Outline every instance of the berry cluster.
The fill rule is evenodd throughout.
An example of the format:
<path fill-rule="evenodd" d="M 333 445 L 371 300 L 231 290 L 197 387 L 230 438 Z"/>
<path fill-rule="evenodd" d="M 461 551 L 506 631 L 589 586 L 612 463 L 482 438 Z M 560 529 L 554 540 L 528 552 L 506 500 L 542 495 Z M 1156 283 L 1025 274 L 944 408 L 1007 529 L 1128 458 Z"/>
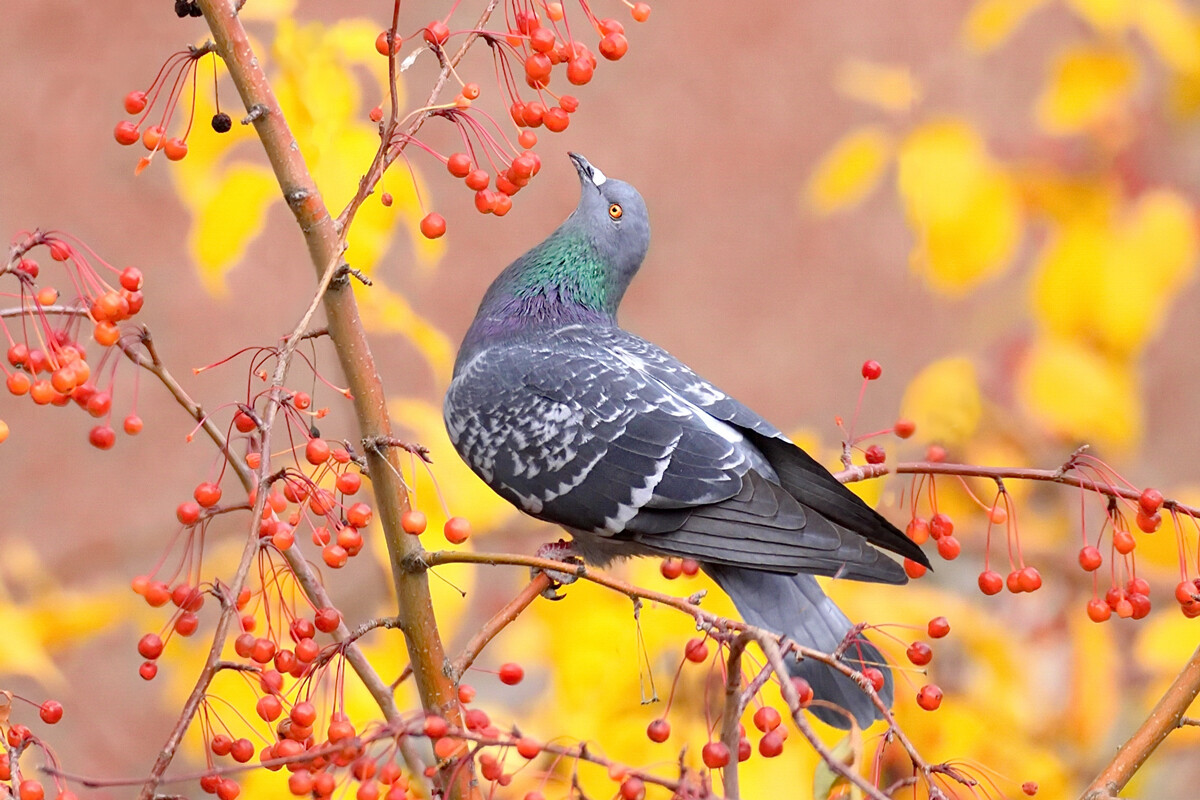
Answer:
<path fill-rule="evenodd" d="M 62 233 L 22 233 L 12 247 L 10 259 L 0 274 L 12 274 L 20 284 L 18 324 L 12 324 L 0 313 L 0 327 L 8 341 L 6 364 L 1 364 L 9 393 L 16 397 L 27 396 L 37 405 L 65 406 L 72 402 L 102 423 L 90 429 L 89 443 L 102 450 L 114 446 L 116 435 L 111 423 L 116 364 L 115 347 L 123 337 L 119 325 L 138 314 L 144 304 L 142 272 L 133 266 L 118 270 L 81 243 L 72 244 Z M 39 283 L 41 265 L 32 254 L 44 247 L 52 262 L 62 265 L 74 293 L 61 297 L 58 289 L 48 282 Z M 144 425 L 136 413 L 130 412 L 124 419 L 123 427 L 130 436 L 139 433 Z M 89 360 L 87 334 L 104 350 L 97 364 Z"/>
<path fill-rule="evenodd" d="M 499 90 L 505 96 L 509 119 L 516 128 L 516 146 L 497 119 L 474 105 L 484 92 L 479 83 L 459 80 L 460 90 L 452 103 L 417 110 L 412 113 L 441 117 L 457 126 L 464 144 L 463 150 L 444 156 L 399 131 L 388 145 L 399 150 L 412 142 L 439 158 L 453 177 L 461 179 L 474 196 L 475 207 L 480 213 L 504 216 L 512 209 L 512 197 L 540 171 L 541 159 L 532 151 L 538 142 L 538 127 L 555 134 L 566 130 L 580 102 L 572 95 L 553 92 L 549 87 L 556 70 L 577 87 L 590 82 L 600 62 L 587 43 L 573 33 L 562 2 L 532 4 L 523 0 L 510 0 L 505 5 L 506 29 L 502 31 L 471 30 L 451 31 L 448 18 L 431 21 L 415 34 L 447 64 L 446 49 L 454 36 L 476 35 L 491 48 Z M 598 37 L 595 49 L 605 60 L 616 61 L 625 55 L 629 47 L 623 24 L 615 18 L 598 18 L 585 1 L 580 3 L 583 21 Z M 404 40 L 393 28 L 379 32 L 374 44 L 376 51 L 393 62 Z M 431 239 L 445 235 L 445 217 L 431 211 L 420 222 L 421 233 Z M 633 20 L 643 22 L 650 16 L 649 4 L 639 2 L 628 4 Z M 383 121 L 383 106 L 377 106 L 368 114 L 374 122 Z M 391 197 L 383 195 L 382 202 L 389 205 Z"/>
<path fill-rule="evenodd" d="M 169 160 L 178 161 L 186 157 L 188 150 L 187 140 L 194 120 L 198 60 L 215 51 L 210 43 L 202 47 L 190 47 L 169 57 L 147 89 L 130 91 L 123 100 L 124 110 L 137 120 L 122 120 L 114 127 L 114 137 L 119 144 L 130 147 L 140 141 L 149 154 L 139 158 L 134 173 L 138 174 L 149 166 L 154 155 L 161 151 Z M 167 132 L 189 80 L 191 85 L 191 100 L 186 125 L 179 135 L 169 136 Z M 215 131 L 222 133 L 230 130 L 232 122 L 228 115 L 218 110 L 211 123 Z M 183 16 L 200 9 L 193 3 L 177 0 L 176 11 L 184 10 Z M 160 110 L 156 122 L 146 125 L 156 105 Z"/>
<path fill-rule="evenodd" d="M 63 718 L 64 712 L 62 704 L 55 700 L 47 700 L 40 704 L 7 691 L 0 691 L 0 735 L 5 739 L 0 747 L 0 784 L 13 791 L 6 795 L 21 800 L 44 800 L 47 790 L 38 779 L 20 776 L 18 772 L 21 754 L 29 748 L 44 750 L 48 763 L 56 763 L 57 759 L 46 743 L 26 725 L 11 721 L 13 710 L 12 703 L 16 700 L 37 708 L 41 721 L 48 725 L 55 725 Z M 60 778 L 55 777 L 55 800 L 77 800 L 77 795 L 65 787 Z"/>

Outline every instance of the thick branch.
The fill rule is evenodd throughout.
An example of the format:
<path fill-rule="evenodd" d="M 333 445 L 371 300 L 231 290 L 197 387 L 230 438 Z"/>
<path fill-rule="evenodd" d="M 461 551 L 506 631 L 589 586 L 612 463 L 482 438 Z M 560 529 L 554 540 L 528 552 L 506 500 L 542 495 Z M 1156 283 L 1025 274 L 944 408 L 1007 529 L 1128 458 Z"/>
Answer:
<path fill-rule="evenodd" d="M 296 219 L 319 277 L 341 260 L 341 238 L 283 115 L 262 66 L 237 15 L 233 0 L 198 0 L 219 51 L 248 111 L 286 199 Z M 366 457 L 374 485 L 378 515 L 393 560 L 393 580 L 398 602 L 398 613 L 423 707 L 458 724 L 460 717 L 454 687 L 445 670 L 446 658 L 434 615 L 426 576 L 399 568 L 401 560 L 422 551 L 417 538 L 403 534 L 399 518 L 407 507 L 407 494 L 401 482 L 399 457 L 391 450 L 369 450 Z M 392 435 L 382 386 L 349 283 L 337 282 L 323 297 L 330 332 L 351 391 L 361 435 L 364 439 Z M 448 794 L 455 797 L 470 796 L 470 773 L 460 770 Z"/>
<path fill-rule="evenodd" d="M 1113 759 L 1095 779 L 1083 796 L 1083 800 L 1103 800 L 1118 794 L 1164 739 L 1181 725 L 1185 713 L 1200 692 L 1200 648 L 1198 648 L 1163 696 L 1159 700 L 1148 717 L 1126 743 L 1122 745 Z"/>

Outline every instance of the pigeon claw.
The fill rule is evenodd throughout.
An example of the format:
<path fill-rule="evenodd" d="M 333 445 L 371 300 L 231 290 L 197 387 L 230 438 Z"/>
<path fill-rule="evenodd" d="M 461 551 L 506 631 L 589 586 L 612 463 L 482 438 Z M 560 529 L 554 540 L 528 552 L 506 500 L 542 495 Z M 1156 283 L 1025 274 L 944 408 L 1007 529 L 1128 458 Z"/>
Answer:
<path fill-rule="evenodd" d="M 535 552 L 536 557 L 559 561 L 567 565 L 576 566 L 582 565 L 583 561 L 575 554 L 569 541 L 561 540 L 543 545 Z M 542 592 L 542 596 L 550 600 L 559 600 L 566 596 L 559 590 L 564 586 L 575 582 L 578 578 L 575 574 L 553 570 L 544 570 L 540 568 L 533 568 L 530 573 L 534 575 L 541 571 L 551 580 L 551 585 Z"/>

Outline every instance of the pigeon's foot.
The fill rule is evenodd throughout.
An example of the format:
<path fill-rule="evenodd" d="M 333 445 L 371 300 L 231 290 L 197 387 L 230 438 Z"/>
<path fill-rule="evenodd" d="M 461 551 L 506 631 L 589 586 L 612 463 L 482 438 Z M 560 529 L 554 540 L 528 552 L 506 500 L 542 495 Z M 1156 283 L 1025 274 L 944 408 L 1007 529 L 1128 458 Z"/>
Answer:
<path fill-rule="evenodd" d="M 556 542 L 543 544 L 535 553 L 536 557 L 559 561 L 573 566 L 583 564 L 582 560 L 575 552 L 570 542 L 561 539 Z M 564 595 L 558 590 L 563 586 L 575 582 L 578 578 L 574 574 L 552 570 L 543 570 L 552 583 L 541 595 L 551 600 L 560 600 Z M 535 574 L 541 570 L 534 568 L 531 572 Z"/>

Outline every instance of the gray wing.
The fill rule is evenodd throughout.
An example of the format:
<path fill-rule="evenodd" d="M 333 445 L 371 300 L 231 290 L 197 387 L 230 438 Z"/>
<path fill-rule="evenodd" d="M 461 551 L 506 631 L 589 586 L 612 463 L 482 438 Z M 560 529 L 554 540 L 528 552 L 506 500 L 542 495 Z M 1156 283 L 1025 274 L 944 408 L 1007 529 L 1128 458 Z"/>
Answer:
<path fill-rule="evenodd" d="M 598 345 L 637 360 L 645 373 L 680 395 L 687 398 L 710 415 L 733 426 L 744 434 L 747 440 L 771 465 L 781 486 L 806 506 L 839 525 L 859 534 L 873 544 L 929 567 L 928 559 L 916 544 L 838 480 L 824 467 L 758 414 L 697 375 L 689 368 L 661 348 L 618 328 L 608 328 L 593 333 Z"/>
<path fill-rule="evenodd" d="M 808 508 L 782 485 L 775 469 L 749 437 L 779 433 L 757 418 L 725 420 L 705 409 L 698 399 L 719 410 L 724 396 L 661 351 L 638 355 L 641 339 L 611 340 L 613 331 L 567 327 L 541 339 L 486 348 L 460 370 L 447 394 L 445 412 L 451 439 L 467 463 L 500 494 L 535 517 L 629 544 L 630 551 L 685 556 L 713 563 L 790 573 L 800 571 L 890 582 L 904 581 L 902 568 L 869 546 L 861 537 Z M 676 377 L 669 382 L 661 377 L 668 370 Z"/>

